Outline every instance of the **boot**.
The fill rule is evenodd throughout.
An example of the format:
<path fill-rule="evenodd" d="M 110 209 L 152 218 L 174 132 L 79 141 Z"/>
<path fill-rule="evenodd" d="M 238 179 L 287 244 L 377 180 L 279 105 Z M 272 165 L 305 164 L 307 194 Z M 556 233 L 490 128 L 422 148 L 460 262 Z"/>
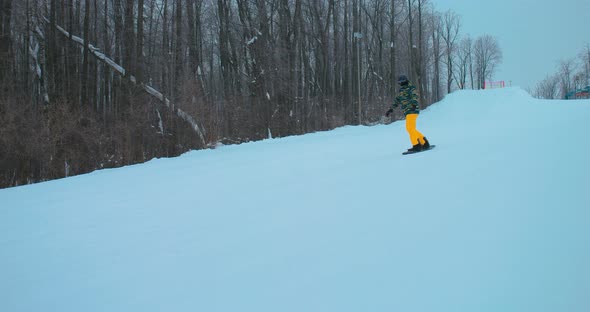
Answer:
<path fill-rule="evenodd" d="M 422 145 L 419 143 L 415 145 L 414 144 L 412 148 L 408 149 L 408 152 L 418 152 L 422 150 Z"/>
<path fill-rule="evenodd" d="M 424 142 L 424 144 L 422 144 L 422 149 L 425 150 L 430 148 L 430 144 L 426 137 L 423 137 L 422 139 Z"/>

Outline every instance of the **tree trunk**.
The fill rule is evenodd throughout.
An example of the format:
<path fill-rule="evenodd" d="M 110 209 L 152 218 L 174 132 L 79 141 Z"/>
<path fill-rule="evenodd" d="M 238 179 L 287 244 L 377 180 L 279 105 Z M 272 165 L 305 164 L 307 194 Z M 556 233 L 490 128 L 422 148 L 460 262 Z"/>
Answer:
<path fill-rule="evenodd" d="M 294 118 L 294 122 L 299 124 L 294 125 L 296 131 L 301 132 L 302 116 L 301 112 L 302 110 L 299 104 L 298 98 L 299 94 L 299 78 L 301 75 L 297 65 L 298 64 L 297 55 L 301 53 L 301 41 L 302 13 L 302 0 L 296 0 L 295 6 L 295 10 L 292 24 L 293 40 L 292 45 L 289 51 L 290 76 L 289 83 L 292 89 L 290 95 L 293 101 Z"/>
<path fill-rule="evenodd" d="M 115 62 L 120 64 L 122 59 L 123 31 L 122 19 L 121 6 L 121 0 L 114 0 L 113 5 L 114 15 L 115 33 L 114 31 L 115 39 L 115 45 L 114 58 Z"/>
<path fill-rule="evenodd" d="M 144 0 L 138 0 L 137 29 L 137 40 L 136 57 L 137 63 L 135 76 L 138 82 L 142 82 L 145 80 L 144 73 L 144 59 L 143 55 L 144 43 Z"/>
<path fill-rule="evenodd" d="M 437 102 L 441 99 L 440 92 L 440 21 L 437 17 L 433 17 L 433 25 L 434 25 L 432 34 L 433 48 L 434 69 L 433 86 L 432 85 L 433 102 Z"/>
<path fill-rule="evenodd" d="M 57 90 L 57 85 L 60 85 L 57 72 L 57 41 L 56 33 L 57 5 L 57 0 L 50 0 L 50 25 L 48 43 L 46 48 L 47 56 L 47 63 L 49 75 L 45 74 L 46 82 L 49 87 L 51 97 L 55 97 L 55 94 Z"/>
<path fill-rule="evenodd" d="M 73 102 L 78 102 L 79 87 L 78 83 L 79 79 L 71 79 L 77 76 L 77 50 L 72 44 L 67 44 L 66 51 L 66 76 L 70 79 L 67 79 L 67 88 L 66 97 Z M 70 43 L 73 35 L 72 33 L 74 28 L 75 15 L 74 17 L 74 0 L 67 0 L 68 10 L 68 28 L 70 31 Z"/>
<path fill-rule="evenodd" d="M 113 55 L 114 53 L 114 61 L 119 64 L 123 64 L 123 42 L 124 40 L 123 25 L 122 0 L 113 0 L 114 22 L 114 30 L 115 28 L 114 36 L 115 41 Z M 121 79 L 114 79 L 114 102 L 112 106 L 112 111 L 115 116 L 118 114 L 119 109 L 121 105 L 124 105 L 125 101 L 125 92 L 123 82 Z"/>
<path fill-rule="evenodd" d="M 356 103 L 351 108 L 353 118 L 352 123 L 359 123 L 360 117 L 358 113 L 358 109 L 360 105 L 361 89 L 360 90 L 361 79 L 360 77 L 361 73 L 360 62 L 361 58 L 360 53 L 360 9 L 359 0 L 353 0 L 352 14 L 353 14 L 352 28 L 353 34 L 353 42 L 354 44 L 352 48 L 352 75 L 351 79 L 353 82 L 352 91 L 353 89 L 353 98 L 352 103 Z"/>
<path fill-rule="evenodd" d="M 350 36 L 349 29 L 350 25 L 349 20 L 350 20 L 349 15 L 350 14 L 349 7 L 349 0 L 344 0 L 343 40 L 344 42 L 344 58 L 343 81 L 345 113 L 345 121 L 347 124 L 351 124 L 353 119 L 352 110 L 352 95 L 351 78 L 350 55 L 351 55 L 349 42 Z"/>
<path fill-rule="evenodd" d="M 163 27 L 162 52 L 160 62 L 162 68 L 161 71 L 161 90 L 163 94 L 169 94 L 168 87 L 169 85 L 168 80 L 168 76 L 169 44 L 168 21 L 168 0 L 164 0 L 163 5 Z"/>
<path fill-rule="evenodd" d="M 378 80 L 378 94 L 380 98 L 386 95 L 387 91 L 386 83 L 386 79 L 382 79 L 385 75 L 386 69 L 384 58 L 384 52 L 386 49 L 384 45 L 386 44 L 385 39 L 385 25 L 386 21 L 385 16 L 385 10 L 387 9 L 379 4 L 374 13 L 378 16 L 377 28 L 378 36 L 378 60 L 377 71 L 379 75 Z"/>
<path fill-rule="evenodd" d="M 253 87 L 255 96 L 261 104 L 264 118 L 264 126 L 263 133 L 270 131 L 272 119 L 272 102 L 267 97 L 267 80 L 266 75 L 269 71 L 268 63 L 268 57 L 271 55 L 267 49 L 269 48 L 268 42 L 270 39 L 269 23 L 266 6 L 266 0 L 256 0 L 258 19 L 258 27 L 259 31 L 257 40 L 253 44 L 254 57 L 256 64 L 254 67 L 254 79 Z"/>
<path fill-rule="evenodd" d="M 183 82 L 183 61 L 182 28 L 182 0 L 176 0 L 176 12 L 175 16 L 176 20 L 175 51 L 175 55 L 174 59 L 175 69 L 174 80 L 175 90 L 173 99 L 175 103 L 179 103 L 181 100 L 181 93 Z"/>
<path fill-rule="evenodd" d="M 124 41 L 122 46 L 123 52 L 122 66 L 125 68 L 125 79 L 123 79 L 122 84 L 120 100 L 119 113 L 124 121 L 128 121 L 130 117 L 133 84 L 130 80 L 131 76 L 136 75 L 135 50 L 136 46 L 135 42 L 134 19 L 134 0 L 125 0 L 124 17 L 124 32 L 123 36 Z M 130 141 L 129 133 L 128 133 L 124 140 L 128 153 L 124 153 L 124 163 L 129 163 L 134 158 L 133 153 L 134 147 Z"/>
<path fill-rule="evenodd" d="M 423 45 L 422 12 L 422 0 L 418 0 L 418 29 L 419 27 L 418 36 L 419 36 L 418 41 L 418 54 L 417 69 L 416 67 L 417 73 L 417 79 L 419 94 L 421 108 L 425 108 L 427 103 L 426 102 L 423 77 L 424 69 L 423 49 Z"/>
<path fill-rule="evenodd" d="M 390 95 L 395 97 L 397 87 L 396 62 L 396 36 L 397 32 L 396 27 L 396 8 L 395 4 L 396 0 L 391 0 L 391 8 L 390 17 L 391 15 L 390 24 L 390 79 L 389 83 L 390 87 Z"/>
<path fill-rule="evenodd" d="M 341 93 L 341 67 L 342 67 L 340 55 L 341 54 L 340 50 L 339 18 L 340 13 L 339 6 L 339 2 L 335 0 L 334 4 L 333 15 L 333 27 L 332 25 L 333 33 L 333 46 L 334 68 L 334 81 L 333 88 L 335 94 L 340 95 Z"/>
<path fill-rule="evenodd" d="M 409 43 L 410 65 L 409 72 L 408 74 L 411 81 L 415 82 L 415 59 L 413 33 L 413 27 L 412 6 L 412 0 L 408 0 L 408 17 L 409 23 L 408 27 L 409 31 Z"/>
<path fill-rule="evenodd" d="M 222 83 L 225 97 L 227 98 L 230 94 L 230 69 L 231 55 L 229 45 L 229 26 L 230 22 L 229 17 L 229 2 L 226 0 L 218 0 L 219 31 L 219 49 L 221 72 L 223 78 Z"/>
<path fill-rule="evenodd" d="M 201 33 L 200 34 L 201 14 L 201 8 L 202 4 L 201 0 L 197 0 L 198 2 L 195 9 L 195 0 L 186 0 L 187 14 L 189 30 L 188 40 L 189 44 L 190 68 L 193 75 L 197 74 L 202 62 L 202 57 L 201 50 L 199 45 Z"/>
<path fill-rule="evenodd" d="M 125 28 L 124 35 L 124 52 L 123 65 L 126 70 L 126 76 L 132 75 L 136 75 L 135 50 L 136 46 L 135 42 L 134 7 L 134 0 L 126 0 L 124 19 Z"/>
<path fill-rule="evenodd" d="M 110 82 L 110 71 L 107 65 L 103 65 L 103 96 L 102 100 L 103 104 L 102 109 L 103 119 L 106 119 L 107 109 L 110 105 L 109 104 L 109 96 L 111 87 Z M 111 55 L 111 50 L 108 31 L 109 27 L 109 9 L 108 5 L 109 1 L 105 1 L 104 14 L 103 35 L 104 43 L 103 41 L 104 50 L 107 55 Z"/>
<path fill-rule="evenodd" d="M 0 0 L 0 80 L 2 80 L 8 75 L 10 63 L 10 59 L 11 39 L 10 30 L 12 11 L 12 0 Z"/>
<path fill-rule="evenodd" d="M 291 81 L 291 63 L 290 50 L 292 50 L 292 46 L 290 38 L 289 28 L 292 27 L 290 17 L 289 5 L 287 0 L 281 0 L 279 3 L 279 37 L 278 58 L 274 74 L 276 78 L 274 82 L 276 93 L 276 105 L 279 111 L 279 118 L 278 122 L 280 126 L 278 131 L 279 135 L 285 135 L 292 131 L 292 126 L 288 117 L 292 109 L 293 91 L 293 87 Z"/>
<path fill-rule="evenodd" d="M 76 14 L 73 16 L 75 17 L 74 22 L 74 28 L 70 31 L 74 32 L 74 35 L 81 35 L 80 32 L 81 27 L 80 23 L 82 15 L 82 8 L 81 1 L 83 0 L 76 0 Z"/>
<path fill-rule="evenodd" d="M 331 62 L 329 52 L 329 34 L 330 18 L 333 13 L 334 9 L 334 0 L 329 0 L 329 5 L 325 23 L 321 29 L 320 28 L 321 34 L 320 41 L 321 39 L 321 66 L 322 64 L 320 81 L 323 92 L 323 95 L 332 95 L 331 85 L 330 80 L 330 72 Z"/>
<path fill-rule="evenodd" d="M 85 7 L 84 24 L 83 28 L 84 36 L 83 34 L 84 40 L 83 63 L 82 75 L 81 79 L 82 83 L 81 100 L 81 105 L 88 105 L 89 81 L 89 31 L 90 9 L 90 0 L 85 0 Z"/>
<path fill-rule="evenodd" d="M 455 13 L 451 11 L 447 11 L 444 15 L 444 25 L 443 38 L 445 42 L 446 47 L 445 51 L 446 51 L 447 79 L 447 93 L 451 93 L 452 89 L 452 85 L 455 74 L 454 73 L 454 56 L 456 53 L 456 41 L 459 33 L 460 23 L 459 17 Z"/>
<path fill-rule="evenodd" d="M 29 92 L 29 69 L 31 68 L 30 61 L 30 57 L 28 57 L 29 51 L 28 51 L 31 45 L 31 40 L 30 36 L 32 29 L 31 24 L 30 0 L 25 0 L 26 27 L 24 37 L 24 47 L 23 51 L 25 62 L 24 68 L 27 69 L 23 71 L 22 84 L 22 90 L 25 92 Z M 2 79 L 2 75 L 0 72 L 0 82 Z M 1 2 L 4 0 L 0 0 L 0 4 Z M 0 46 L 2 45 L 0 42 Z M 1 54 L 0 58 L 2 58 Z"/>
<path fill-rule="evenodd" d="M 92 82 L 90 90 L 92 97 L 89 101 L 92 103 L 97 112 L 100 104 L 99 99 L 99 82 L 101 79 L 100 74 L 98 70 L 98 63 L 93 57 L 91 60 L 91 72 Z M 98 13 L 98 1 L 94 0 L 94 21 L 93 30 L 91 38 L 91 42 L 98 42 L 98 33 L 99 29 L 98 24 L 99 20 Z"/>

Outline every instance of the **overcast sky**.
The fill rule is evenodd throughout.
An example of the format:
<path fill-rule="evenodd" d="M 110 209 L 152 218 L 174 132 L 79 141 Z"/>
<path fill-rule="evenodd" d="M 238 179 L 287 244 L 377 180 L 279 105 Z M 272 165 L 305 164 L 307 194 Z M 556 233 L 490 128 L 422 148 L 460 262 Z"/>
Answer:
<path fill-rule="evenodd" d="M 451 9 L 461 16 L 462 25 L 461 34 L 469 34 L 474 38 L 483 34 L 489 34 L 497 38 L 503 53 L 503 62 L 495 72 L 494 80 L 512 81 L 513 85 L 525 88 L 534 88 L 537 82 L 543 79 L 548 75 L 555 73 L 560 60 L 570 58 L 576 58 L 586 45 L 590 45 L 590 0 L 490 0 L 486 1 L 476 0 L 432 0 L 436 9 L 441 12 Z"/>

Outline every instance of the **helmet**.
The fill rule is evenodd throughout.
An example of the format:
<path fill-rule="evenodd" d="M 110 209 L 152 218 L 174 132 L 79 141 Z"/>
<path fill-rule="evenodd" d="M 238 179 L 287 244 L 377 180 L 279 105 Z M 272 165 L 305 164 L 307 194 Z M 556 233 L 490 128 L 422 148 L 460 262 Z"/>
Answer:
<path fill-rule="evenodd" d="M 408 79 L 407 76 L 402 74 L 403 75 L 400 75 L 398 79 L 398 83 L 401 85 L 408 83 Z"/>

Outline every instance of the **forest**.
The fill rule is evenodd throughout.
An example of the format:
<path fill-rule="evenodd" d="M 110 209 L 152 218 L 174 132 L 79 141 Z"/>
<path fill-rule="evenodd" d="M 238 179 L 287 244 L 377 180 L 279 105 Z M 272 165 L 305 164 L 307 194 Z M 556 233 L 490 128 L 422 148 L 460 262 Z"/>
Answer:
<path fill-rule="evenodd" d="M 421 107 L 427 107 L 455 89 L 480 89 L 502 60 L 502 53 L 495 37 L 486 34 L 475 38 L 461 32 L 461 17 L 452 11 L 439 12 L 430 0 L 35 0 L 0 0 L 0 188 L 28 184 L 138 163 L 161 157 L 173 157 L 192 150 L 327 130 L 346 125 L 372 125 L 385 122 L 383 115 L 396 95 L 398 74 L 406 74 L 419 90 Z"/>

